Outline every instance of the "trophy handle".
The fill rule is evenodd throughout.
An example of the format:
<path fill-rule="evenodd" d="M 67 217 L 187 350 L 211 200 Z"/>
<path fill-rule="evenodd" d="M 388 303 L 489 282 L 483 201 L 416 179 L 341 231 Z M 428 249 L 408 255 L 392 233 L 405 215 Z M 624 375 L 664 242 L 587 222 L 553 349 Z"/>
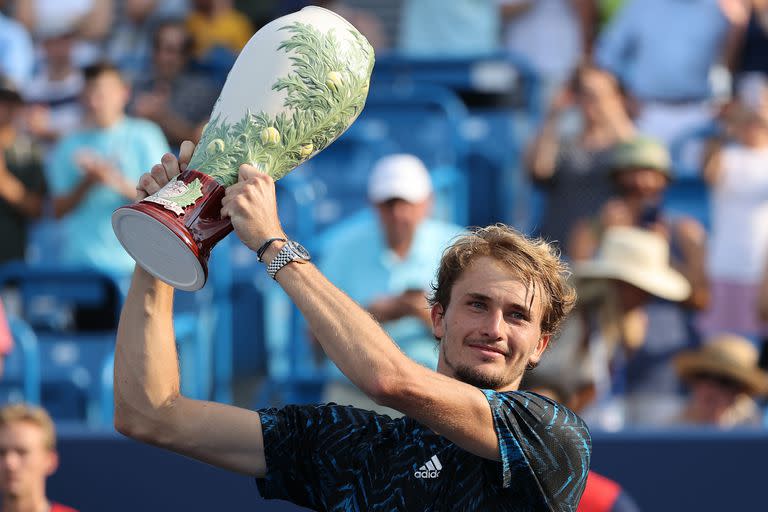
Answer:
<path fill-rule="evenodd" d="M 191 181 L 196 178 L 200 179 L 203 183 L 204 200 L 193 211 L 185 212 L 185 219 L 184 224 L 192 235 L 199 250 L 198 254 L 207 260 L 213 247 L 221 240 L 234 230 L 229 217 L 222 218 L 220 214 L 222 200 L 226 189 L 214 179 L 207 175 L 194 170 L 186 170 L 180 175 L 180 179 L 187 179 Z"/>

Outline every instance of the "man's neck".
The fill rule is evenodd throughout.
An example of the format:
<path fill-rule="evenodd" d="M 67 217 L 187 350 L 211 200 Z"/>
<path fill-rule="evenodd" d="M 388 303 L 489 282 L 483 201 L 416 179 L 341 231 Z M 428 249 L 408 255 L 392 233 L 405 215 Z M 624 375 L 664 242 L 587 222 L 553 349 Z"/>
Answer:
<path fill-rule="evenodd" d="M 48 69 L 48 74 L 49 80 L 54 81 L 62 81 L 66 79 L 73 73 L 74 69 L 70 64 L 65 64 L 64 63 L 57 65 L 50 65 Z"/>
<path fill-rule="evenodd" d="M 50 503 L 44 494 L 25 497 L 16 497 L 4 496 L 3 501 L 2 512 L 49 512 L 51 507 Z"/>
<path fill-rule="evenodd" d="M 98 122 L 92 118 L 89 124 L 94 127 L 101 130 L 107 130 L 113 127 L 119 123 L 126 117 L 122 114 L 110 120 L 102 122 Z"/>
<path fill-rule="evenodd" d="M 413 243 L 414 235 L 411 235 L 410 237 L 394 240 L 387 236 L 387 244 L 390 250 L 394 252 L 401 260 L 405 259 L 410 251 Z"/>

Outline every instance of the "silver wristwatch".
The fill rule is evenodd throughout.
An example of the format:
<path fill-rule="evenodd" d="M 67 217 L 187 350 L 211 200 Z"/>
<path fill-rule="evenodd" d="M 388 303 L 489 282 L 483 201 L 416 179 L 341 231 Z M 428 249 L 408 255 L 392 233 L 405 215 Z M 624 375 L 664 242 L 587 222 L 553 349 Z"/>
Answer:
<path fill-rule="evenodd" d="M 278 271 L 284 267 L 287 264 L 293 261 L 308 261 L 312 258 L 309 253 L 302 245 L 297 242 L 289 240 L 283 246 L 267 267 L 267 272 L 274 280 Z"/>

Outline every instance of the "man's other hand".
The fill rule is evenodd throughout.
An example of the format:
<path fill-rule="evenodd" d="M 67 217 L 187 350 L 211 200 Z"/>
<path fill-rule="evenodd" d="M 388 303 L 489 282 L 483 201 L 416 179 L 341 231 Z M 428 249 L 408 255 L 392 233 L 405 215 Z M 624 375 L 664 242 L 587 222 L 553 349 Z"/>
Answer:
<path fill-rule="evenodd" d="M 222 203 L 221 217 L 229 216 L 235 231 L 240 240 L 253 251 L 257 251 L 266 240 L 273 237 L 285 238 L 278 216 L 274 180 L 268 175 L 249 164 L 242 164 L 239 170 L 239 181 L 235 184 L 227 187 Z"/>
<path fill-rule="evenodd" d="M 181 145 L 180 150 L 180 154 L 178 158 L 170 153 L 166 153 L 161 159 L 161 163 L 153 166 L 150 172 L 142 175 L 136 187 L 137 193 L 136 200 L 139 201 L 155 193 L 159 190 L 177 175 L 186 170 L 195 148 L 195 144 L 190 141 L 184 141 Z"/>

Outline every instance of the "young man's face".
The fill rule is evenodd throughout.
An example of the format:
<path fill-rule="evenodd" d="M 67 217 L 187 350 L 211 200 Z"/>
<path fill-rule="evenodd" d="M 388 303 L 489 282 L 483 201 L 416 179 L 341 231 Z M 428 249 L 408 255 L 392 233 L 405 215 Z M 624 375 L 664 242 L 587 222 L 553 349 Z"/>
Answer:
<path fill-rule="evenodd" d="M 44 493 L 46 478 L 55 471 L 57 464 L 57 454 L 46 447 L 43 430 L 36 425 L 23 421 L 18 421 L 0 429 L 0 493 L 5 496 L 20 497 Z"/>
<path fill-rule="evenodd" d="M 433 332 L 440 340 L 440 359 L 437 367 L 440 372 L 477 387 L 499 390 L 513 390 L 517 388 L 527 365 L 537 363 L 549 341 L 549 335 L 542 334 L 540 326 L 543 313 L 540 292 L 532 299 L 532 287 L 518 280 L 509 268 L 489 257 L 481 257 L 470 265 L 453 285 L 449 307 L 444 311 L 439 304 L 432 309 Z"/>
<path fill-rule="evenodd" d="M 90 118 L 100 126 L 107 127 L 122 117 L 126 105 L 129 99 L 129 90 L 118 74 L 111 72 L 102 74 L 87 82 L 82 95 L 84 106 Z"/>

